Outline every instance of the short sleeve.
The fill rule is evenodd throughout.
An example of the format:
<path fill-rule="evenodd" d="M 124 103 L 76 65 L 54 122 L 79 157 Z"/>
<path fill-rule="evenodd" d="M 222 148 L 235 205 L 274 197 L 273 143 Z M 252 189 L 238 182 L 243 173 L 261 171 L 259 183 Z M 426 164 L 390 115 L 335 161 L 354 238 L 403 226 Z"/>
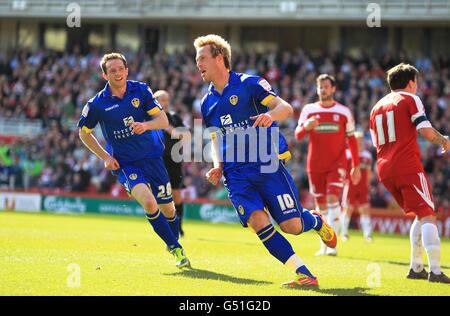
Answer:
<path fill-rule="evenodd" d="M 371 126 L 370 129 L 370 133 L 372 144 L 375 147 L 377 147 L 377 140 L 376 142 L 377 137 L 375 132 L 373 128 Z M 372 126 L 372 119 L 371 121 L 370 120 Z"/>
<path fill-rule="evenodd" d="M 147 114 L 151 116 L 156 114 L 162 110 L 162 106 L 159 103 L 154 96 L 152 91 L 150 87 L 147 85 L 143 85 L 143 108 L 147 113 Z"/>
<path fill-rule="evenodd" d="M 415 124 L 417 129 L 431 127 L 431 123 L 428 121 L 423 104 L 421 100 L 418 96 L 414 95 L 410 95 L 410 98 L 407 98 L 407 104 L 408 112 L 410 116 L 411 122 Z"/>
<path fill-rule="evenodd" d="M 86 104 L 83 108 L 78 124 L 78 127 L 82 129 L 84 131 L 88 133 L 92 132 L 92 131 L 95 127 L 99 121 L 99 117 L 97 108 L 94 103 L 90 100 Z"/>
<path fill-rule="evenodd" d="M 305 105 L 302 110 L 299 117 L 298 124 L 300 126 L 302 126 L 308 118 L 308 105 Z"/>
<path fill-rule="evenodd" d="M 347 120 L 346 125 L 346 132 L 347 136 L 351 136 L 354 134 L 355 130 L 355 122 L 352 114 L 350 110 L 348 108 L 348 112 L 346 116 Z"/>
<path fill-rule="evenodd" d="M 273 90 L 271 86 L 267 80 L 261 77 L 251 76 L 245 80 L 253 98 L 259 103 L 265 106 L 272 100 L 277 97 L 276 93 Z"/>

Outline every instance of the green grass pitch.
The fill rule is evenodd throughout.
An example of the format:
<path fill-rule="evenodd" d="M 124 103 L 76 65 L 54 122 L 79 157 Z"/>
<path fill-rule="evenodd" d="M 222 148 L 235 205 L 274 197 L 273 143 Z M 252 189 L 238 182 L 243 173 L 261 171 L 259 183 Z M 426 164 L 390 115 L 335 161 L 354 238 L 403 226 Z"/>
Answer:
<path fill-rule="evenodd" d="M 339 257 L 315 257 L 314 253 L 319 246 L 318 236 L 312 231 L 299 236 L 287 236 L 295 250 L 319 279 L 320 288 L 316 290 L 283 289 L 279 284 L 292 278 L 292 273 L 271 256 L 253 233 L 237 224 L 215 224 L 191 221 L 185 223 L 186 236 L 181 241 L 193 266 L 193 270 L 180 271 L 175 267 L 173 259 L 144 218 L 134 218 L 119 216 L 78 216 L 42 214 L 10 213 L 0 212 L 0 295 L 173 295 L 206 296 L 210 295 L 245 296 L 370 295 L 450 295 L 449 286 L 442 284 L 431 284 L 426 281 L 407 280 L 405 276 L 409 268 L 409 239 L 405 236 L 385 236 L 375 234 L 373 243 L 366 243 L 358 232 L 352 231 L 350 240 L 346 243 L 339 243 Z M 450 274 L 450 241 L 442 239 L 441 261 L 445 271 Z"/>

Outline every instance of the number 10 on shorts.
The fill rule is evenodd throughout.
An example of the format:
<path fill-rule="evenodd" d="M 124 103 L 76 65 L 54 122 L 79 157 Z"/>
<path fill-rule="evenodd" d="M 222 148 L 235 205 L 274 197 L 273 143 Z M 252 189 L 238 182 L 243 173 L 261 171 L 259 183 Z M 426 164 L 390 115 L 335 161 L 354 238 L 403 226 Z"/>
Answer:
<path fill-rule="evenodd" d="M 284 211 L 287 209 L 290 209 L 294 207 L 294 201 L 290 195 L 291 194 L 283 194 L 281 195 L 277 195 L 277 197 L 281 210 Z"/>

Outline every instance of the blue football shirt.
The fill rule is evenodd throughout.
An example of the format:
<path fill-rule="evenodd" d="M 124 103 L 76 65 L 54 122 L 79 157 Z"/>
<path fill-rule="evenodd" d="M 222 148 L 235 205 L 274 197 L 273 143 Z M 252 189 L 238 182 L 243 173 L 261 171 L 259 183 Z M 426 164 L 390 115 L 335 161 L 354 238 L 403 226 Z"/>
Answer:
<path fill-rule="evenodd" d="M 84 107 L 79 121 L 78 126 L 87 132 L 91 132 L 99 122 L 103 135 L 107 143 L 106 149 L 120 164 L 139 160 L 147 158 L 152 158 L 161 157 L 164 150 L 164 138 L 162 130 L 150 130 L 138 135 L 133 133 L 129 124 L 133 122 L 144 122 L 152 119 L 152 116 L 162 110 L 162 107 L 154 97 L 150 88 L 145 83 L 129 80 L 127 80 L 127 89 L 122 99 L 112 95 L 107 82 L 106 87 L 90 99 Z"/>
<path fill-rule="evenodd" d="M 229 171 L 248 164 L 259 164 L 266 163 L 265 158 L 272 153 L 278 154 L 278 158 L 288 160 L 290 156 L 287 143 L 283 135 L 279 132 L 278 144 L 274 143 L 271 136 L 273 129 L 278 127 L 277 123 L 273 122 L 272 126 L 265 130 L 266 136 L 266 140 L 262 139 L 258 126 L 255 133 L 248 133 L 249 137 L 238 137 L 234 134 L 251 129 L 254 121 L 249 118 L 265 112 L 269 110 L 266 105 L 277 96 L 270 85 L 264 78 L 240 73 L 236 73 L 231 70 L 228 83 L 221 94 L 217 92 L 211 82 L 207 93 L 202 100 L 201 112 L 206 126 L 218 128 L 216 132 L 212 133 L 213 138 L 219 136 L 220 155 L 224 163 L 224 171 Z M 260 148 L 266 149 L 266 152 L 260 155 Z M 233 135 L 236 136 L 232 142 L 230 137 Z M 234 154 L 229 155 L 230 149 Z M 256 140 L 252 135 L 256 135 Z"/>

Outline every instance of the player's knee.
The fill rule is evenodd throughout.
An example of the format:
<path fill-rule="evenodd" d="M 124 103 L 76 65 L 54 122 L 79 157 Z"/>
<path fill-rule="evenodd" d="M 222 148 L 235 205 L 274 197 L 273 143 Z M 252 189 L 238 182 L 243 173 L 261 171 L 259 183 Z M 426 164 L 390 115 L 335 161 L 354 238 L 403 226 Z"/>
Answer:
<path fill-rule="evenodd" d="M 173 209 L 165 209 L 163 212 L 164 215 L 168 218 L 173 218 L 175 216 L 176 212 L 175 208 L 171 208 Z"/>
<path fill-rule="evenodd" d="M 303 230 L 302 224 L 300 220 L 301 219 L 293 219 L 282 223 L 280 223 L 280 227 L 282 230 L 284 232 L 288 234 L 297 235 L 301 234 Z"/>
<path fill-rule="evenodd" d="M 370 215 L 370 213 L 368 207 L 360 207 L 359 212 L 360 210 L 360 215 Z"/>
<path fill-rule="evenodd" d="M 259 231 L 271 223 L 266 212 L 262 211 L 254 211 L 250 216 L 248 221 L 248 225 L 251 226 L 254 231 L 257 232 Z"/>
<path fill-rule="evenodd" d="M 144 209 L 146 213 L 152 214 L 154 213 L 158 210 L 158 206 L 155 200 L 151 198 L 147 198 L 142 201 L 142 206 Z"/>
<path fill-rule="evenodd" d="M 328 205 L 333 204 L 339 203 L 339 199 L 337 195 L 333 194 L 329 194 L 327 197 L 327 203 Z"/>
<path fill-rule="evenodd" d="M 345 213 L 347 216 L 351 216 L 353 213 L 355 208 L 353 207 L 349 207 L 345 212 Z"/>
<path fill-rule="evenodd" d="M 175 212 L 175 207 L 173 203 L 172 201 L 172 203 L 164 204 L 159 205 L 159 207 L 163 213 L 165 217 L 171 218 L 175 216 L 176 210 Z"/>
<path fill-rule="evenodd" d="M 289 227 L 284 229 L 283 231 L 288 234 L 296 235 L 300 235 L 302 232 L 302 228 L 301 223 L 300 225 L 292 226 Z"/>

